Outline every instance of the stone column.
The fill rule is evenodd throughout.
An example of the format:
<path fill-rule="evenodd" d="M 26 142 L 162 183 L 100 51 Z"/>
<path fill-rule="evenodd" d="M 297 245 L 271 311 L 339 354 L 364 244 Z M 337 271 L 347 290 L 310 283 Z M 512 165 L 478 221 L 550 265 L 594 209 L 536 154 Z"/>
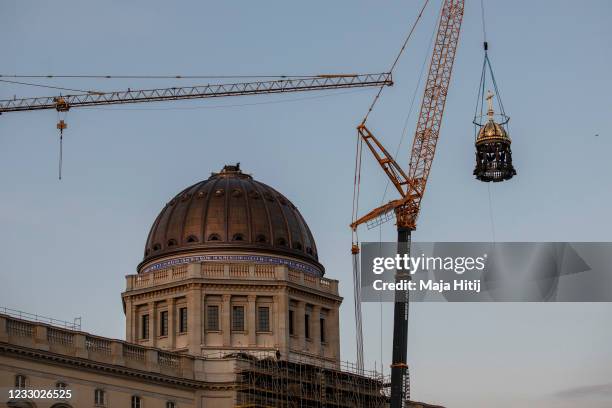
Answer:
<path fill-rule="evenodd" d="M 223 344 L 224 347 L 231 347 L 231 326 L 230 322 L 231 310 L 231 295 L 226 294 L 222 296 L 222 300 L 221 321 L 221 325 Z"/>
<path fill-rule="evenodd" d="M 149 344 L 156 348 L 157 342 L 158 331 L 157 324 L 157 310 L 155 302 L 148 302 L 149 325 Z"/>
<path fill-rule="evenodd" d="M 315 355 L 321 355 L 322 347 L 320 340 L 320 321 L 321 307 L 318 305 L 314 305 L 312 309 L 311 320 L 311 338 L 313 342 L 313 350 L 312 350 Z"/>
<path fill-rule="evenodd" d="M 329 321 L 327 326 L 328 330 L 328 341 L 330 353 L 330 357 L 331 357 L 339 361 L 340 355 L 340 349 L 339 316 L 339 305 L 335 304 L 330 310 L 328 317 Z"/>
<path fill-rule="evenodd" d="M 125 297 L 125 310 L 126 324 L 125 335 L 126 341 L 131 342 L 135 342 L 133 335 L 133 323 L 134 325 L 132 311 L 133 306 L 131 297 Z"/>
<path fill-rule="evenodd" d="M 248 340 L 249 346 L 257 346 L 256 331 L 257 330 L 256 323 L 256 301 L 257 297 L 254 295 L 249 295 L 247 298 L 247 307 L 246 314 L 247 312 L 246 321 L 248 336 Z"/>
<path fill-rule="evenodd" d="M 133 300 L 131 300 L 131 308 L 129 312 L 131 316 L 131 320 L 132 324 L 130 330 L 131 338 L 133 343 L 137 343 L 137 342 L 139 338 L 139 324 L 140 324 L 137 312 L 137 308 L 135 305 Z"/>
<path fill-rule="evenodd" d="M 168 344 L 170 350 L 174 349 L 176 345 L 176 336 L 177 332 L 176 319 L 176 301 L 174 297 L 168 299 L 167 303 L 168 317 Z"/>
<path fill-rule="evenodd" d="M 187 296 L 187 320 L 188 342 L 189 353 L 196 355 L 201 355 L 202 332 L 201 315 L 202 317 L 201 309 L 202 311 L 201 298 L 202 298 L 201 289 L 199 286 L 193 286 L 189 288 Z"/>
<path fill-rule="evenodd" d="M 276 346 L 280 351 L 283 358 L 286 357 L 289 347 L 289 301 L 287 292 L 281 289 L 281 292 L 274 297 L 274 305 L 273 309 L 274 317 L 272 328 L 274 332 Z"/>
<path fill-rule="evenodd" d="M 306 347 L 305 342 L 305 303 L 302 301 L 298 301 L 296 306 L 295 313 L 295 322 L 294 320 L 295 328 L 295 333 L 297 337 L 297 350 L 304 351 Z"/>

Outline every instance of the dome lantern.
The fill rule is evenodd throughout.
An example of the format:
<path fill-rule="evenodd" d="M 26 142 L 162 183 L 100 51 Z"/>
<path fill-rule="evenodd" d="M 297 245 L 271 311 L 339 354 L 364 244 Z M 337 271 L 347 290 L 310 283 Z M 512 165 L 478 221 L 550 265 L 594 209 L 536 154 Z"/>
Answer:
<path fill-rule="evenodd" d="M 476 166 L 473 173 L 478 180 L 485 182 L 498 182 L 511 179 L 516 173 L 512 163 L 511 140 L 506 129 L 507 120 L 499 123 L 495 121 L 495 115 L 493 105 L 493 99 L 494 95 L 490 90 L 486 98 L 488 106 L 486 123 L 480 127 L 477 135 L 475 144 L 476 150 Z"/>

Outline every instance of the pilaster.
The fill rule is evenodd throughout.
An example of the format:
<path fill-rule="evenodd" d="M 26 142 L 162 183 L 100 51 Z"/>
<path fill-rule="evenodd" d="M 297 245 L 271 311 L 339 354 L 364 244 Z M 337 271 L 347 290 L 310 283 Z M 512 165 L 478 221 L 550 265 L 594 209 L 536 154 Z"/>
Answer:
<path fill-rule="evenodd" d="M 193 286 L 189 288 L 187 298 L 187 329 L 188 335 L 189 353 L 197 355 L 201 354 L 202 334 L 202 329 L 201 318 L 202 314 L 201 295 L 201 288 L 198 286 Z"/>
<path fill-rule="evenodd" d="M 176 301 L 174 297 L 168 298 L 168 345 L 170 350 L 173 350 L 176 346 L 176 336 L 177 332 L 176 317 Z"/>
<path fill-rule="evenodd" d="M 257 332 L 256 317 L 256 301 L 257 297 L 254 295 L 248 295 L 247 298 L 247 317 L 246 321 L 247 325 L 248 338 L 249 346 L 257 346 L 256 330 Z"/>
<path fill-rule="evenodd" d="M 223 346 L 227 347 L 231 346 L 231 327 L 230 323 L 231 315 L 231 295 L 226 294 L 222 296 L 221 327 L 222 332 Z"/>

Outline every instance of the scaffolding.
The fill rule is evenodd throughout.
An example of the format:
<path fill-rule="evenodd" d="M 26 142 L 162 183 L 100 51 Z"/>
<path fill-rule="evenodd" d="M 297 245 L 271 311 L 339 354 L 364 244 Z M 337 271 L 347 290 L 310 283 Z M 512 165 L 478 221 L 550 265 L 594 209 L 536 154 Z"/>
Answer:
<path fill-rule="evenodd" d="M 379 372 L 360 369 L 349 363 L 341 363 L 332 368 L 324 365 L 292 359 L 288 360 L 269 356 L 261 358 L 243 353 L 237 366 L 236 408 L 269 408 L 273 407 L 290 408 L 380 408 L 388 406 L 388 380 Z"/>

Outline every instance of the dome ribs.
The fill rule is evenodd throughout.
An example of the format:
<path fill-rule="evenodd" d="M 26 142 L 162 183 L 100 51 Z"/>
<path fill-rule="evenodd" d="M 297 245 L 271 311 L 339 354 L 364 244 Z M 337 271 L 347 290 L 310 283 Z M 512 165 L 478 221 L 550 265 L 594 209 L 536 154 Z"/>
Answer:
<path fill-rule="evenodd" d="M 270 211 L 268 207 L 267 201 L 263 193 L 266 186 L 256 181 L 253 181 L 252 186 L 253 186 L 253 190 L 257 192 L 259 196 L 259 200 L 265 212 L 266 217 L 265 222 L 267 229 L 267 234 L 263 228 L 263 224 L 264 220 L 260 220 L 262 223 L 262 231 L 264 231 L 263 235 L 266 237 L 266 243 L 267 243 L 273 246 L 276 238 L 270 215 Z M 257 239 L 257 236 L 254 238 Z"/>
<path fill-rule="evenodd" d="M 221 242 L 227 241 L 226 214 L 227 202 L 227 179 L 220 178 L 216 180 L 214 187 L 211 191 L 204 225 L 205 230 L 203 236 L 204 242 L 208 242 L 213 235 L 217 234 Z"/>
<path fill-rule="evenodd" d="M 231 178 L 227 177 L 227 199 L 226 216 L 227 240 L 228 242 L 237 241 L 243 241 L 250 242 L 249 235 L 249 220 L 247 204 L 245 197 L 245 193 L 240 178 Z"/>
<path fill-rule="evenodd" d="M 183 242 L 182 233 L 183 235 L 185 217 L 190 204 L 191 193 L 196 186 L 192 186 L 185 189 L 185 190 L 175 197 L 175 203 L 173 212 L 167 224 L 165 237 L 165 241 L 166 246 L 170 246 L 167 244 L 172 240 L 178 244 Z"/>
<path fill-rule="evenodd" d="M 147 237 L 144 258 L 139 267 L 139 271 L 147 268 L 155 262 L 168 262 L 177 257 L 213 254 L 240 254 L 289 258 L 293 258 L 298 262 L 308 262 L 323 274 L 325 269 L 318 263 L 316 247 L 311 231 L 297 208 L 283 195 L 270 186 L 255 180 L 249 175 L 242 173 L 237 165 L 225 167 L 220 173 L 213 173 L 210 178 L 187 187 L 169 201 L 156 218 Z"/>
<path fill-rule="evenodd" d="M 180 224 L 180 235 L 178 239 L 181 245 L 187 244 L 187 236 L 194 236 L 198 238 L 198 242 L 202 239 L 196 235 L 198 234 L 193 234 L 189 228 L 193 225 L 192 222 L 188 223 L 188 219 L 195 202 L 196 204 L 198 199 L 196 196 L 201 189 L 204 182 L 199 182 L 194 185 L 189 191 L 189 200 L 186 207 L 183 218 Z"/>

